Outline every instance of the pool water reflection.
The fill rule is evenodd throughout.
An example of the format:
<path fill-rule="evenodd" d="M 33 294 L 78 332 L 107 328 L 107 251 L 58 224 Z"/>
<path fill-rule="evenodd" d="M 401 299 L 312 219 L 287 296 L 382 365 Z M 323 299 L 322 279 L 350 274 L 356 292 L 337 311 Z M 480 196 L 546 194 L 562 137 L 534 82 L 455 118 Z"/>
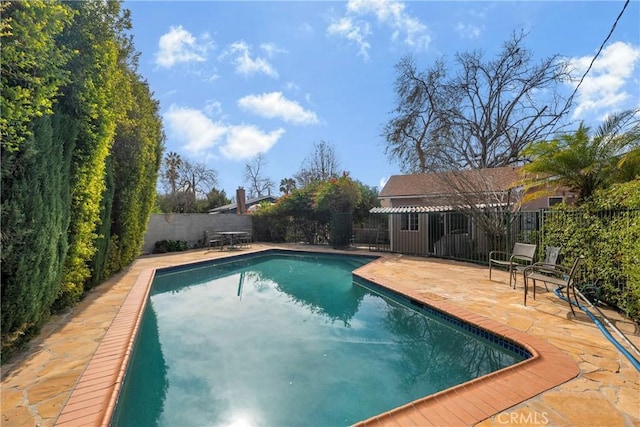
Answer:
<path fill-rule="evenodd" d="M 157 274 L 124 385 L 112 422 L 114 426 L 162 425 L 304 426 L 347 425 L 520 361 L 523 357 L 395 301 L 354 283 L 351 271 L 371 260 L 364 257 L 272 255 Z"/>

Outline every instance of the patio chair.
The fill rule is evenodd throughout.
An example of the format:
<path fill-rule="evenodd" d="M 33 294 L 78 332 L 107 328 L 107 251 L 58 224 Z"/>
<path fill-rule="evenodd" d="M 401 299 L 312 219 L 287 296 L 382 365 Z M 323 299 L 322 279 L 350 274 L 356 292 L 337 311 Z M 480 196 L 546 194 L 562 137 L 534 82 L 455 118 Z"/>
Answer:
<path fill-rule="evenodd" d="M 205 238 L 204 242 L 206 247 L 209 249 L 219 246 L 222 248 L 223 242 L 223 236 L 219 235 L 218 233 L 205 230 Z"/>
<path fill-rule="evenodd" d="M 510 256 L 507 252 L 494 250 L 489 253 L 489 278 L 491 281 L 491 274 L 493 266 L 496 265 L 506 267 L 509 273 L 510 277 L 509 285 L 515 289 L 516 285 L 516 274 L 523 271 L 524 267 L 530 264 L 532 264 L 535 256 L 537 245 L 535 244 L 515 243 L 513 250 Z"/>
<path fill-rule="evenodd" d="M 561 247 L 555 246 L 547 246 L 545 249 L 545 256 L 543 261 L 534 263 L 530 266 L 526 267 L 525 269 L 533 266 L 537 267 L 541 267 L 554 268 L 560 264 L 559 262 Z M 527 282 L 525 281 L 525 304 L 526 306 L 527 290 L 528 292 Z M 544 284 L 547 291 L 549 290 L 547 286 L 547 282 L 541 279 Z M 541 272 L 537 275 L 542 278 L 546 273 Z M 533 291 L 535 300 L 535 283 L 534 281 Z"/>
<path fill-rule="evenodd" d="M 559 264 L 551 264 L 539 263 L 533 264 L 525 268 L 523 273 L 525 285 L 524 296 L 524 303 L 525 307 L 529 283 L 529 279 L 533 281 L 533 294 L 535 300 L 535 289 L 537 280 L 543 281 L 545 284 L 549 283 L 557 285 L 558 288 L 565 288 L 567 293 L 567 298 L 570 302 L 570 291 L 573 291 L 575 300 L 577 300 L 575 290 L 575 280 L 579 264 L 585 257 L 581 255 L 575 259 L 573 264 L 570 268 Z M 570 309 L 575 314 L 573 307 L 569 301 Z"/>
<path fill-rule="evenodd" d="M 250 248 L 251 246 L 252 238 L 252 234 L 251 230 L 244 230 L 243 234 L 238 235 L 237 238 L 238 243 L 241 247 Z"/>

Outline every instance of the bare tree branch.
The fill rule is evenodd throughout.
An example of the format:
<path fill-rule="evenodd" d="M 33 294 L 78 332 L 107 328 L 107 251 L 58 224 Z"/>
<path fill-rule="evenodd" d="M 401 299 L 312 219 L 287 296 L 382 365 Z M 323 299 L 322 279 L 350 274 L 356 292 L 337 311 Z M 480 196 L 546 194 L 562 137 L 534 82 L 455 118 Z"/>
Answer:
<path fill-rule="evenodd" d="M 339 163 L 336 156 L 334 146 L 328 142 L 322 140 L 318 143 L 314 143 L 313 149 L 313 153 L 305 159 L 300 169 L 294 176 L 300 188 L 306 187 L 309 183 L 320 181 L 325 181 L 338 176 L 338 171 Z"/>
<path fill-rule="evenodd" d="M 261 197 L 265 195 L 270 195 L 275 185 L 271 179 L 264 176 L 263 169 L 267 162 L 263 154 L 261 153 L 253 158 L 253 160 L 245 165 L 245 171 L 244 175 L 245 181 L 249 186 L 249 197 Z"/>
<path fill-rule="evenodd" d="M 195 199 L 202 198 L 206 198 L 207 193 L 217 184 L 217 173 L 215 170 L 207 169 L 205 164 L 199 163 L 192 163 L 188 161 L 185 161 L 180 171 L 180 175 L 179 190 L 192 194 Z"/>
<path fill-rule="evenodd" d="M 408 172 L 435 170 L 439 169 L 441 163 L 439 158 L 441 135 L 446 132 L 447 124 L 443 114 L 450 106 L 444 81 L 446 74 L 444 63 L 439 60 L 431 68 L 424 72 L 417 71 L 414 59 L 410 56 L 405 56 L 396 66 L 396 70 L 399 74 L 395 83 L 395 88 L 399 104 L 395 110 L 396 115 L 385 127 L 382 134 L 388 142 L 385 154 L 400 161 L 402 170 Z"/>
<path fill-rule="evenodd" d="M 398 102 L 394 117 L 387 123 L 382 134 L 387 142 L 386 153 L 399 162 L 404 172 L 418 172 L 490 168 L 519 164 L 523 160 L 522 151 L 528 143 L 544 138 L 558 130 L 569 108 L 559 95 L 558 86 L 569 77 L 567 65 L 556 54 L 535 64 L 531 52 L 523 46 L 525 35 L 515 33 L 505 44 L 494 60 L 486 60 L 482 52 L 462 52 L 455 55 L 456 73 L 448 79 L 442 58 L 424 72 L 418 71 L 411 57 L 402 58 L 396 66 L 398 76 L 395 85 Z"/>

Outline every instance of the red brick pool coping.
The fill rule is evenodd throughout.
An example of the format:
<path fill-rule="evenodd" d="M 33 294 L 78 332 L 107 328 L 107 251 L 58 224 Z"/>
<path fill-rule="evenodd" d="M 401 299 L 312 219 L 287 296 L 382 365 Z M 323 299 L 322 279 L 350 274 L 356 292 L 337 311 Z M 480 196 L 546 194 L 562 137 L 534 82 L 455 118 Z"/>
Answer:
<path fill-rule="evenodd" d="M 397 285 L 385 283 L 373 275 L 366 275 L 366 266 L 353 273 L 363 278 L 444 312 L 456 318 L 515 342 L 528 350 L 533 356 L 522 362 L 415 401 L 360 422 L 355 426 L 406 426 L 473 425 L 492 416 L 576 377 L 580 372 L 577 362 L 557 348 L 539 339 L 443 300 L 436 300 L 407 288 Z M 55 426 L 108 426 L 110 422 L 124 378 L 142 315 L 147 302 L 151 284 L 156 270 L 152 268 L 142 272 L 138 277 L 105 335 L 73 390 L 56 422 Z"/>

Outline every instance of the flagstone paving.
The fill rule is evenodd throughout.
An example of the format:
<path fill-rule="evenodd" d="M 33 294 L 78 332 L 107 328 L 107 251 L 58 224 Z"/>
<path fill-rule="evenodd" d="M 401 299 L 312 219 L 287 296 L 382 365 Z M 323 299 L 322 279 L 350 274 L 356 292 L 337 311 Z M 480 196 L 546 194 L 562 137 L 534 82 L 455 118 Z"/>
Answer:
<path fill-rule="evenodd" d="M 576 377 L 485 419 L 477 424 L 481 427 L 511 425 L 609 426 L 640 426 L 640 374 L 603 335 L 587 316 L 579 310 L 574 318 L 570 313 L 567 304 L 542 287 L 535 301 L 528 299 L 526 308 L 522 303 L 521 277 L 516 291 L 508 287 L 508 274 L 500 272 L 489 282 L 487 268 L 470 264 L 398 255 L 389 255 L 359 270 L 365 275 L 386 286 L 405 291 L 431 301 L 457 307 L 476 316 L 500 323 L 558 348 L 580 367 Z M 201 250 L 169 255 L 139 257 L 130 268 L 94 289 L 77 307 L 67 313 L 53 317 L 27 349 L 2 367 L 0 425 L 5 426 L 51 426 L 55 424 L 64 406 L 138 277 L 149 269 L 231 255 L 239 252 Z M 470 404 L 463 414 L 449 411 L 449 400 L 441 400 L 430 420 L 411 414 L 385 415 L 371 419 L 366 425 L 432 425 L 465 424 L 464 420 L 473 418 L 479 407 L 492 404 L 480 399 L 475 406 Z M 617 320 L 617 324 L 636 346 L 640 347 L 639 327 L 609 312 Z M 517 395 L 528 384 L 517 384 L 509 395 Z M 321 247 L 288 245 L 287 248 L 310 249 L 316 250 Z M 252 251 L 266 249 L 265 245 L 254 244 Z M 554 376 L 554 366 L 549 366 L 549 377 Z"/>

